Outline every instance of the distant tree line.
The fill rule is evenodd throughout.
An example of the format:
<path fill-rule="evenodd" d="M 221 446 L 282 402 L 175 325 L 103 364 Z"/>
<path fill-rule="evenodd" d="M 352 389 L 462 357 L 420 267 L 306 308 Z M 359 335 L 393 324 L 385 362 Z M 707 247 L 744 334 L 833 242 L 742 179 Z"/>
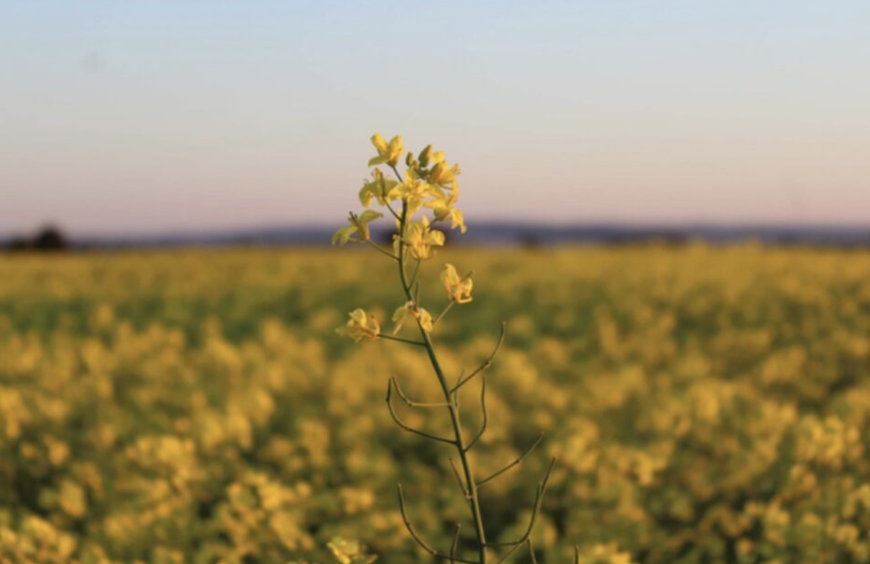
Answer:
<path fill-rule="evenodd" d="M 10 251 L 29 251 L 58 252 L 67 250 L 71 247 L 69 241 L 65 234 L 56 226 L 46 226 L 38 230 L 33 236 L 13 236 L 5 245 L 6 249 Z"/>

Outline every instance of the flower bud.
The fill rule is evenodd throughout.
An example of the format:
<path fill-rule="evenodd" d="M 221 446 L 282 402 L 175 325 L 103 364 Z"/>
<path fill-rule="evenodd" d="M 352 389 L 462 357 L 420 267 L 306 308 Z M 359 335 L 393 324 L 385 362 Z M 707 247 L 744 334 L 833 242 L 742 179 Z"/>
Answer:
<path fill-rule="evenodd" d="M 431 158 L 433 149 L 431 145 L 427 145 L 420 153 L 418 159 L 421 167 L 427 167 Z"/>

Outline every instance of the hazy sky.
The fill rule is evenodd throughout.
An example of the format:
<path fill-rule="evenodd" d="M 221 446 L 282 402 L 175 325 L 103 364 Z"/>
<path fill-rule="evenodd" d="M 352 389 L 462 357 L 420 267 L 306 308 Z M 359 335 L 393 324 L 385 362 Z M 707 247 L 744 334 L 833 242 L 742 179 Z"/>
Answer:
<path fill-rule="evenodd" d="M 870 2 L 838 0 L 534 1 L 512 2 L 74 1 L 1 0 L 0 5 L 0 233 L 29 230 L 50 219 L 76 233 L 137 233 L 318 222 L 342 223 L 366 174 L 370 133 L 403 134 L 410 148 L 432 143 L 463 166 L 461 203 L 472 226 L 475 219 L 590 220 L 636 222 L 799 222 L 870 225 Z"/>

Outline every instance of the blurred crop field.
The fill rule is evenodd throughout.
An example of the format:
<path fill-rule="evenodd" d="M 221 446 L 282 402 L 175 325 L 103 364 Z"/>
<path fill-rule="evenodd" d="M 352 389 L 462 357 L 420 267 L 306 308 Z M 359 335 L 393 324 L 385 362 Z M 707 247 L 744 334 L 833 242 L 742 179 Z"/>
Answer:
<path fill-rule="evenodd" d="M 0 562 L 126 562 L 183 563 L 334 562 L 326 546 L 334 536 L 360 540 L 386 564 L 432 562 L 406 535 L 396 503 L 395 483 L 405 484 L 411 516 L 424 535 L 449 545 L 453 523 L 468 514 L 447 462 L 449 450 L 396 428 L 383 402 L 389 376 L 396 376 L 409 396 L 437 401 L 438 389 L 422 351 L 391 341 L 355 344 L 333 332 L 356 306 L 376 312 L 383 324 L 401 303 L 393 265 L 372 253 L 333 249 L 195 250 L 0 257 Z M 444 304 L 436 267 L 446 260 L 475 273 L 474 302 L 452 310 L 433 335 L 448 375 L 473 367 L 491 352 L 502 321 L 507 321 L 507 342 L 488 375 L 489 430 L 475 456 L 478 471 L 486 475 L 513 459 L 543 431 L 545 441 L 521 466 L 481 490 L 491 540 L 512 538 L 526 526 L 536 482 L 551 455 L 560 457 L 534 538 L 542 563 L 568 563 L 577 544 L 583 563 L 857 563 L 870 561 L 870 378 L 870 252 L 771 248 L 748 244 L 729 246 L 452 250 L 438 254 L 421 290 L 428 304 Z M 443 414 L 401 410 L 406 421 L 438 433 L 447 422 Z M 462 413 L 474 424 L 477 390 L 469 389 Z"/>

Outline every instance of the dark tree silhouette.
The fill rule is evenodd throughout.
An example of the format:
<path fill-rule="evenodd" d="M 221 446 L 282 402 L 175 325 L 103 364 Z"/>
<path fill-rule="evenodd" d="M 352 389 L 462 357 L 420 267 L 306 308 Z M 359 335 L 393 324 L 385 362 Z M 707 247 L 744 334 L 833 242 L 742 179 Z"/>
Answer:
<path fill-rule="evenodd" d="M 53 226 L 47 226 L 39 231 L 33 240 L 33 249 L 40 251 L 60 251 L 68 249 L 69 245 L 67 239 L 59 229 Z"/>
<path fill-rule="evenodd" d="M 6 246 L 10 251 L 29 251 L 52 252 L 64 251 L 70 248 L 69 242 L 67 238 L 60 229 L 51 225 L 41 228 L 33 237 L 16 236 L 9 240 Z"/>

